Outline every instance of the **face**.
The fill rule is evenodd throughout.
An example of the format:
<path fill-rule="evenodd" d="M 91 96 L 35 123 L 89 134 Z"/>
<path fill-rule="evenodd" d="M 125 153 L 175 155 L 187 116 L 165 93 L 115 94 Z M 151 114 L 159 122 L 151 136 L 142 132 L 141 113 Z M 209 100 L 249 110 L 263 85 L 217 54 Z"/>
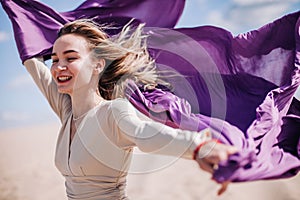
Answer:
<path fill-rule="evenodd" d="M 94 65 L 91 58 L 91 52 L 88 47 L 86 39 L 84 37 L 73 34 L 68 34 L 62 36 L 56 40 L 53 47 L 51 72 L 60 93 L 65 93 L 71 95 L 78 90 L 86 90 L 90 87 L 92 87 L 92 80 L 94 76 Z"/>

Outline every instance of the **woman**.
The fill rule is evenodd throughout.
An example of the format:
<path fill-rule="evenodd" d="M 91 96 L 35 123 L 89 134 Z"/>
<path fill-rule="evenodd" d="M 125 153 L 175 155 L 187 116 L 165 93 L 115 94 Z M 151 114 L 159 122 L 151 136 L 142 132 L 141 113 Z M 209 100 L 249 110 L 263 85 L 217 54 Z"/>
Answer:
<path fill-rule="evenodd" d="M 55 162 L 58 169 L 66 179 L 66 191 L 69 199 L 126 199 L 125 189 L 126 177 L 132 155 L 133 146 L 139 147 L 142 151 L 174 156 L 179 156 L 189 159 L 195 159 L 203 170 L 212 173 L 219 162 L 226 160 L 228 156 L 237 152 L 236 148 L 219 143 L 212 139 L 212 132 L 208 129 L 199 132 L 186 131 L 178 129 L 174 129 L 153 121 L 137 111 L 123 96 L 128 83 L 132 81 L 150 88 L 155 86 L 160 82 L 155 70 L 155 66 L 146 49 L 145 36 L 141 34 L 143 25 L 139 25 L 133 32 L 127 25 L 117 37 L 108 37 L 98 25 L 88 20 L 77 20 L 66 24 L 60 31 L 58 38 L 54 44 L 51 56 L 52 62 L 51 73 L 42 61 L 35 58 L 26 60 L 24 64 L 38 86 L 49 102 L 52 108 L 59 117 L 62 124 L 57 143 Z M 226 182 L 218 193 L 222 193 L 226 188 Z"/>
<path fill-rule="evenodd" d="M 139 80 L 146 81 L 141 84 L 133 80 L 120 85 L 118 92 L 114 93 L 110 91 L 115 83 L 106 85 L 106 79 L 101 80 L 99 93 L 106 98 L 112 96 L 116 97 L 124 95 L 122 88 L 126 88 L 125 96 L 141 112 L 172 127 L 199 132 L 208 127 L 220 134 L 212 135 L 224 144 L 233 145 L 240 150 L 238 154 L 231 155 L 225 162 L 220 162 L 213 174 L 214 180 L 221 183 L 226 181 L 239 182 L 269 179 L 287 178 L 296 175 L 300 169 L 300 140 L 299 136 L 300 116 L 299 110 L 300 102 L 293 97 L 299 83 L 300 69 L 299 42 L 300 11 L 282 17 L 256 30 L 234 36 L 228 31 L 218 27 L 210 26 L 202 26 L 190 28 L 160 29 L 163 27 L 173 27 L 178 19 L 183 9 L 184 0 L 174 0 L 170 0 L 163 4 L 158 0 L 118 0 L 114 1 L 88 0 L 77 8 L 68 12 L 57 12 L 50 7 L 34 0 L 2 0 L 1 3 L 12 23 L 14 34 L 20 57 L 23 62 L 29 58 L 41 56 L 48 58 L 51 53 L 51 49 L 56 38 L 55 33 L 67 22 L 80 18 L 94 19 L 102 23 L 113 22 L 122 28 L 132 17 L 138 22 L 145 22 L 149 29 L 150 37 L 148 38 L 151 55 L 155 60 L 158 69 L 173 69 L 183 76 L 189 88 L 177 80 L 168 80 L 174 87 L 176 96 L 167 91 L 154 88 L 156 81 L 143 77 Z M 74 77 L 67 75 L 60 80 L 67 80 Z M 87 124 L 88 115 L 84 119 L 80 124 Z M 88 137 L 79 137 L 82 141 Z M 189 103 L 179 98 L 186 98 Z M 152 14 L 152 9 L 158 12 Z M 145 16 L 144 12 L 151 12 Z M 115 33 L 114 27 L 110 30 Z M 140 87 L 143 83 L 146 87 Z"/>

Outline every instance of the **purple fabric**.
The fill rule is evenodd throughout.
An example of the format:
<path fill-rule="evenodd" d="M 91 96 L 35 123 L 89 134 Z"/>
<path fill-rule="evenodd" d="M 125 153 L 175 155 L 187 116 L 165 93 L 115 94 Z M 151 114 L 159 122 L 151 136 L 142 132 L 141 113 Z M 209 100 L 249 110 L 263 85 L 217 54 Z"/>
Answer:
<path fill-rule="evenodd" d="M 117 0 L 113 1 L 107 0 L 88 0 L 83 3 L 77 8 L 71 11 L 65 12 L 57 12 L 48 6 L 35 0 L 1 0 L 2 6 L 8 15 L 12 23 L 16 42 L 21 59 L 23 62 L 27 59 L 34 56 L 47 56 L 51 54 L 51 48 L 53 43 L 57 37 L 58 30 L 67 22 L 82 18 L 92 18 L 99 23 L 115 23 L 116 26 L 122 26 L 129 22 L 133 18 L 140 22 L 145 22 L 147 27 L 174 27 L 183 10 L 185 1 L 186 0 L 166 0 L 162 1 L 158 0 Z M 155 10 L 155 14 L 149 14 L 154 12 Z"/>
<path fill-rule="evenodd" d="M 167 77 L 174 87 L 174 95 L 168 91 L 159 89 L 146 92 L 131 83 L 128 97 L 135 106 L 152 118 L 177 128 L 193 130 L 200 130 L 206 127 L 211 127 L 214 131 L 214 137 L 226 144 L 233 144 L 241 150 L 238 154 L 231 156 L 229 160 L 220 164 L 219 169 L 214 172 L 214 179 L 219 182 L 230 180 L 235 182 L 289 177 L 297 174 L 300 168 L 299 140 L 300 104 L 293 96 L 299 84 L 300 36 L 299 31 L 300 21 L 299 17 L 300 11 L 283 17 L 259 29 L 234 37 L 226 30 L 211 26 L 207 26 L 184 29 L 161 29 L 149 30 L 150 37 L 149 44 L 152 54 L 162 71 L 173 69 L 181 75 Z M 185 98 L 191 105 L 184 100 L 179 98 Z"/>
<path fill-rule="evenodd" d="M 299 136 L 300 132 L 300 104 L 298 100 L 293 99 L 293 95 L 299 84 L 300 47 L 299 20 L 300 11 L 283 17 L 259 29 L 233 37 L 231 33 L 223 29 L 211 26 L 180 29 L 172 29 L 181 14 L 185 0 L 169 0 L 161 1 L 151 0 L 87 1 L 73 11 L 61 13 L 56 12 L 47 6 L 32 0 L 13 1 L 3 0 L 1 2 L 12 22 L 16 41 L 22 61 L 28 58 L 39 55 L 47 56 L 56 37 L 56 32 L 65 22 L 80 18 L 93 18 L 101 22 L 114 22 L 121 27 L 133 17 L 142 22 L 146 22 L 149 28 L 144 29 L 150 34 L 148 41 L 150 53 L 156 60 L 159 70 L 166 75 L 166 80 L 174 86 L 172 91 L 164 87 L 146 90 L 130 81 L 127 90 L 127 98 L 142 112 L 156 120 L 176 128 L 192 130 L 201 130 L 207 127 L 211 127 L 214 137 L 226 144 L 232 144 L 239 148 L 240 152 L 231 156 L 229 160 L 220 164 L 219 169 L 214 172 L 214 179 L 219 182 L 230 180 L 234 182 L 289 177 L 297 174 L 300 168 L 299 154 L 300 148 Z"/>

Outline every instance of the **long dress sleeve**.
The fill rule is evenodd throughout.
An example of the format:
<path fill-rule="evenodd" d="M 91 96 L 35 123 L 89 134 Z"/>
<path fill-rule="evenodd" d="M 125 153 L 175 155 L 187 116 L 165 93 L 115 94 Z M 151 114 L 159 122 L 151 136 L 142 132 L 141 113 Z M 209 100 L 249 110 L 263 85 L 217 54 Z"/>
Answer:
<path fill-rule="evenodd" d="M 117 99 L 112 102 L 109 115 L 109 120 L 116 126 L 119 131 L 120 138 L 123 138 L 123 140 L 127 140 L 129 145 L 136 146 L 142 151 L 148 153 L 153 153 L 163 155 L 182 157 L 188 159 L 192 159 L 194 151 L 198 145 L 204 141 L 211 139 L 212 134 L 209 129 L 204 129 L 198 132 L 172 128 L 161 123 L 152 120 L 148 118 L 135 109 L 129 101 L 125 99 Z"/>
<path fill-rule="evenodd" d="M 52 78 L 52 76 L 49 69 L 44 63 L 42 60 L 36 58 L 32 58 L 25 61 L 24 64 L 27 70 L 42 93 L 46 98 L 54 112 L 56 113 L 61 120 L 65 117 L 64 116 L 70 107 L 70 98 L 68 95 L 64 94 L 60 94 L 57 89 L 57 87 Z"/>

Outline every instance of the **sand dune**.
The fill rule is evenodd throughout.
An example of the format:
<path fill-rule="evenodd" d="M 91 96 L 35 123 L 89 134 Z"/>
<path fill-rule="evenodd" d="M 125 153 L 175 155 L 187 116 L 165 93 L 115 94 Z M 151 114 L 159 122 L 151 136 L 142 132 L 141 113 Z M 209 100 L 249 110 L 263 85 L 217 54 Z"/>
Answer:
<path fill-rule="evenodd" d="M 6 130 L 0 132 L 0 166 L 1 170 L 0 179 L 0 200 L 47 200 L 51 200 L 55 199 L 59 200 L 68 199 L 65 197 L 64 180 L 54 166 L 54 153 L 55 145 L 59 124 L 52 124 L 50 125 L 45 125 L 33 127 L 28 127 Z"/>
<path fill-rule="evenodd" d="M 54 155 L 55 143 L 59 126 L 58 124 L 47 125 L 10 129 L 0 131 L 0 200 L 66 200 L 66 198 L 63 178 L 56 169 L 54 165 Z M 209 175 L 199 170 L 197 164 L 192 161 L 180 159 L 170 166 L 152 173 L 136 174 L 130 174 L 128 178 L 128 187 L 127 191 L 129 198 L 137 200 L 148 200 L 157 199 L 172 200 L 177 199 L 192 200 L 196 199 L 207 200 L 272 200 L 295 200 L 299 199 L 300 193 L 299 187 L 300 183 L 300 176 L 284 180 L 268 181 L 259 181 L 248 183 L 231 184 L 225 194 L 220 197 L 216 195 L 219 186 L 210 180 Z"/>

